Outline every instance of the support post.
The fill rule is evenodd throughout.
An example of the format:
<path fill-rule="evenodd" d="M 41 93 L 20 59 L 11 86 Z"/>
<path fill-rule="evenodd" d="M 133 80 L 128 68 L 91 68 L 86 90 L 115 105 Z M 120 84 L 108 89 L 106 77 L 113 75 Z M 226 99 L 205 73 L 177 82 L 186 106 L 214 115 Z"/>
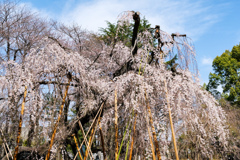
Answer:
<path fill-rule="evenodd" d="M 67 76 L 69 80 L 68 81 L 68 85 L 67 83 L 66 89 L 62 102 L 59 113 L 57 121 L 55 124 L 51 140 L 47 155 L 46 156 L 45 160 L 49 160 L 50 156 L 50 153 L 54 140 L 57 128 L 58 125 L 60 120 L 63 109 L 65 103 L 65 99 L 66 99 L 70 83 L 72 79 L 71 73 L 69 72 Z"/>
<path fill-rule="evenodd" d="M 23 99 L 21 113 L 19 123 L 18 134 L 16 144 L 17 142 L 17 146 L 15 148 L 14 156 L 14 160 L 17 160 L 17 157 L 19 145 L 20 138 L 22 126 L 23 117 L 24 111 L 24 107 L 26 99 L 27 91 L 27 86 L 25 86 L 24 96 Z"/>

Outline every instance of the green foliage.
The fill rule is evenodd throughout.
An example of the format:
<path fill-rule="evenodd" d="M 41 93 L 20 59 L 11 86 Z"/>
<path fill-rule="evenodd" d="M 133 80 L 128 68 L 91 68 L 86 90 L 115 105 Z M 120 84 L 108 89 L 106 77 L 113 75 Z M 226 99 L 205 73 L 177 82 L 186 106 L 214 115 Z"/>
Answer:
<path fill-rule="evenodd" d="M 207 86 L 207 84 L 205 82 L 201 88 L 202 90 L 206 90 Z"/>
<path fill-rule="evenodd" d="M 77 135 L 80 141 L 81 142 L 82 142 L 84 138 L 82 133 L 81 130 L 79 130 Z"/>
<path fill-rule="evenodd" d="M 172 59 L 166 62 L 165 63 L 167 67 L 167 69 L 171 70 L 170 69 L 174 66 L 174 63 L 175 65 L 178 58 L 176 54 Z"/>
<path fill-rule="evenodd" d="M 23 140 L 23 141 L 22 145 L 27 147 L 28 145 L 27 144 L 27 140 Z"/>
<path fill-rule="evenodd" d="M 213 64 L 214 73 L 210 73 L 209 78 L 209 82 L 207 86 L 207 90 L 217 97 L 221 96 L 219 91 L 217 91 L 218 86 L 222 85 L 224 97 L 233 104 L 240 104 L 240 53 L 240 45 L 237 45 L 233 47 L 231 52 L 227 50 L 220 56 L 218 56 L 214 59 Z"/>
<path fill-rule="evenodd" d="M 100 32 L 103 33 L 100 35 L 100 39 L 101 39 L 106 43 L 104 44 L 108 45 L 112 44 L 115 40 L 122 41 L 125 45 L 130 47 L 131 45 L 131 39 L 132 37 L 134 24 L 132 23 L 129 25 L 124 25 L 120 28 L 119 29 L 118 33 L 117 30 L 117 24 L 112 23 L 106 20 L 107 26 L 106 28 L 100 28 Z M 140 24 L 138 29 L 140 33 L 146 29 L 150 28 L 151 25 L 149 24 L 148 20 L 145 19 L 145 16 L 142 20 L 141 18 Z M 117 39 L 114 38 L 118 37 L 117 38 Z"/>
<path fill-rule="evenodd" d="M 187 139 L 187 137 L 184 133 L 180 135 L 178 139 L 179 144 L 180 143 L 184 143 L 182 142 Z"/>

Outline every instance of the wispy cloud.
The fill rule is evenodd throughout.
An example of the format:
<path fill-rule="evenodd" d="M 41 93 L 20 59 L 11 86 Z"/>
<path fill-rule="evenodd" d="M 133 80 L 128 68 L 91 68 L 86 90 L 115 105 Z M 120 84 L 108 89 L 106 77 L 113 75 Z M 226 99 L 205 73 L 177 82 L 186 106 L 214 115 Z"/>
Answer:
<path fill-rule="evenodd" d="M 39 15 L 41 17 L 47 19 L 53 19 L 57 16 L 53 15 L 55 14 L 51 12 L 46 10 L 39 9 L 33 6 L 32 3 L 28 2 L 22 2 L 18 4 L 20 5 L 18 6 L 23 7 L 30 10 L 34 13 Z"/>
<path fill-rule="evenodd" d="M 212 58 L 208 58 L 204 57 L 202 60 L 202 64 L 205 65 L 212 65 L 213 59 Z"/>
<path fill-rule="evenodd" d="M 77 23 L 84 28 L 89 30 L 98 31 L 99 27 L 106 27 L 105 21 L 116 22 L 117 20 L 117 16 L 122 12 L 128 10 L 140 11 L 143 17 L 144 16 L 148 19 L 153 26 L 160 25 L 162 29 L 168 32 L 173 32 L 186 33 L 190 37 L 191 37 L 195 40 L 204 33 L 214 24 L 219 21 L 219 15 L 216 9 L 218 7 L 215 3 L 214 6 L 207 2 L 202 0 L 193 1 L 189 0 L 182 0 L 178 1 L 174 0 L 137 0 L 130 1 L 126 0 L 96 0 L 81 2 L 73 2 L 73 0 L 68 0 L 60 18 L 60 20 L 66 23 Z"/>

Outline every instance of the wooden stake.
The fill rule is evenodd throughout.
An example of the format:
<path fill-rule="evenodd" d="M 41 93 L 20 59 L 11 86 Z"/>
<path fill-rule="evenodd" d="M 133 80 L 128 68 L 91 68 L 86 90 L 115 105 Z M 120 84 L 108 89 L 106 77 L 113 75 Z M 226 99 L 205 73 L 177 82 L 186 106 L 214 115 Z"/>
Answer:
<path fill-rule="evenodd" d="M 58 124 L 60 120 L 63 109 L 65 102 L 66 97 L 68 92 L 69 86 L 72 79 L 70 72 L 68 75 L 68 80 L 69 78 L 68 82 L 68 86 L 67 84 L 66 89 L 63 99 L 60 109 L 57 121 L 55 124 L 51 140 L 47 155 L 46 156 L 45 160 L 49 160 L 50 156 L 50 152 L 53 144 L 56 132 Z"/>
<path fill-rule="evenodd" d="M 147 99 L 146 88 L 145 90 L 145 98 L 146 102 L 149 115 L 150 120 L 150 124 L 152 128 L 152 132 L 155 144 L 156 150 L 158 156 L 158 160 L 161 160 L 161 156 L 158 143 L 156 134 L 155 129 L 153 123 L 153 121 L 151 111 L 149 104 L 148 97 Z"/>
<path fill-rule="evenodd" d="M 80 159 L 83 160 L 78 146 L 77 140 L 75 136 L 75 134 L 71 135 L 73 136 L 77 149 Z"/>
<path fill-rule="evenodd" d="M 168 109 L 169 113 L 170 124 L 171 124 L 172 137 L 174 145 L 175 154 L 176 158 L 176 160 L 179 160 L 177 146 L 175 136 L 173 124 L 172 120 L 171 111 L 170 104 L 168 96 L 167 84 L 165 79 L 164 78 L 165 88 L 166 96 Z"/>
<path fill-rule="evenodd" d="M 24 107 L 26 99 L 27 91 L 27 86 L 25 86 L 24 96 L 23 99 L 21 113 L 19 123 L 18 134 L 17 139 L 17 143 L 16 141 L 17 145 L 15 148 L 14 156 L 14 160 L 17 160 L 17 156 L 18 152 L 19 144 L 21 132 L 22 124 L 24 111 Z"/>
<path fill-rule="evenodd" d="M 118 152 L 118 118 L 117 103 L 117 89 L 115 89 L 115 159 L 117 160 Z"/>

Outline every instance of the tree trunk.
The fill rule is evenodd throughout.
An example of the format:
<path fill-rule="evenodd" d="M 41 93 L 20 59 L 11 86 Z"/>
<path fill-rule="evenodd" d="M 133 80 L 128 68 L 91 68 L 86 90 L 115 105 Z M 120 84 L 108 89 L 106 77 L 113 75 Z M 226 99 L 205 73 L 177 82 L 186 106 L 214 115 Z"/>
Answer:
<path fill-rule="evenodd" d="M 67 125 L 68 117 L 68 113 L 70 102 L 70 101 L 68 98 L 65 104 L 64 111 L 64 123 L 66 127 Z"/>

